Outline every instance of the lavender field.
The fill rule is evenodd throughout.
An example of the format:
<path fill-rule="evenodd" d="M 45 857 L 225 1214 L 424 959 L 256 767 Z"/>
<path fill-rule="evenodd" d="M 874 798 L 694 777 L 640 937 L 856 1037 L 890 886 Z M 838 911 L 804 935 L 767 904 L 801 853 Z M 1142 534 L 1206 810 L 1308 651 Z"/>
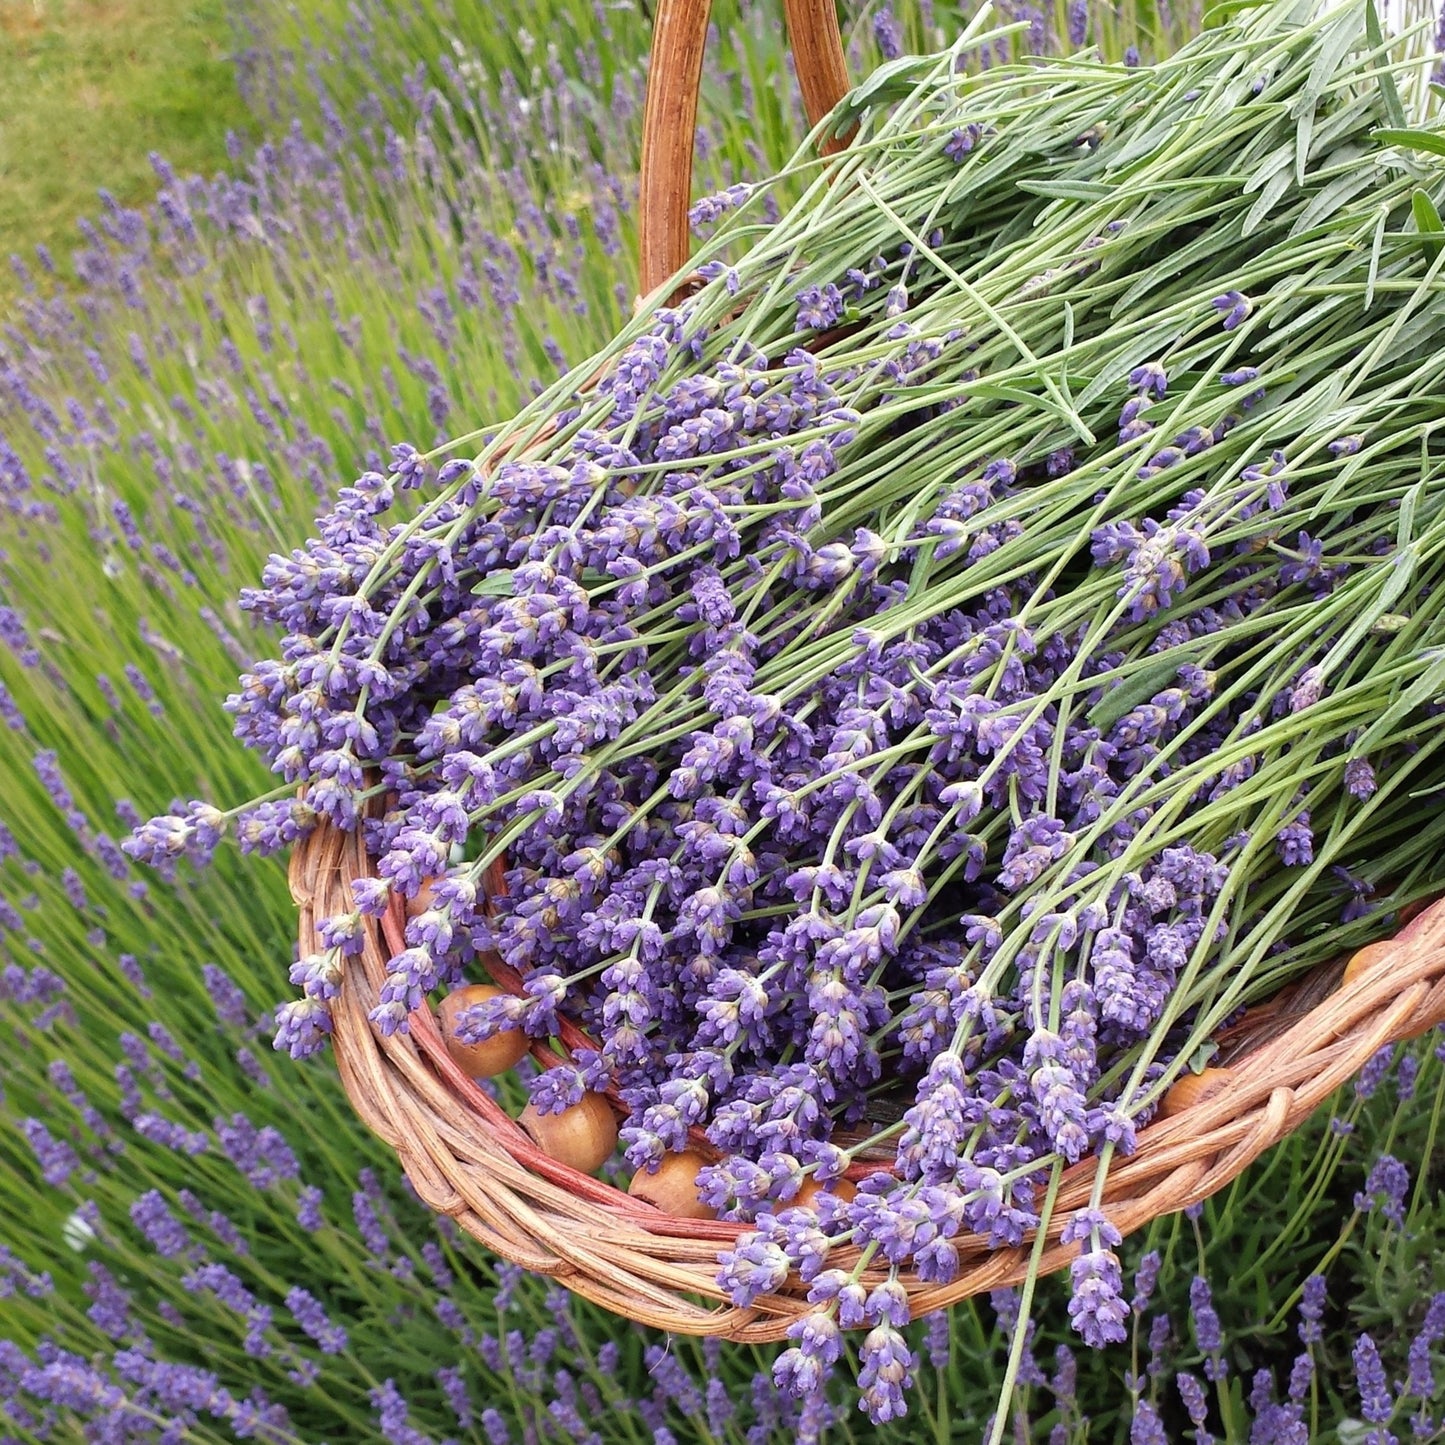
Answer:
<path fill-rule="evenodd" d="M 569 1442 L 976 1441 L 991 1431 L 1019 1299 L 1003 1290 L 908 1326 L 916 1377 L 907 1418 L 877 1425 L 857 1409 L 858 1339 L 821 1386 L 799 1402 L 773 1385 L 774 1349 L 723 1345 L 628 1325 L 497 1259 L 420 1205 L 387 1150 L 353 1116 L 326 1053 L 298 1062 L 272 1046 L 295 955 L 295 907 L 259 823 L 205 867 L 137 863 L 121 841 L 176 799 L 290 794 L 234 737 L 224 701 L 242 671 L 274 651 L 277 629 L 238 604 L 273 554 L 291 554 L 359 473 L 387 471 L 395 448 L 488 433 L 614 337 L 630 318 L 637 289 L 635 188 L 650 16 L 633 0 L 462 5 L 459 0 L 229 0 L 234 69 L 256 140 L 233 139 L 224 173 L 187 176 L 154 155 L 155 199 L 136 209 L 101 200 L 76 229 L 72 267 L 26 253 L 0 339 L 0 1201 L 0 1441 Z M 1380 1053 L 1302 1129 L 1203 1206 L 1159 1220 L 1119 1246 L 1128 1303 L 1123 1342 L 1092 1349 L 1071 1329 L 1066 1281 L 1041 1282 L 1007 1402 L 1006 1440 L 1045 1442 L 1369 1442 L 1445 1440 L 1445 1041 L 1435 1032 Z M 806 133 L 774 0 L 720 3 L 703 88 L 694 195 L 708 196 L 782 168 Z M 1043 53 L 1090 44 L 1135 66 L 1174 49 L 1201 21 L 1158 0 L 1054 0 L 1015 41 Z M 948 43 L 972 9 L 929 0 L 844 5 L 851 72 Z"/>

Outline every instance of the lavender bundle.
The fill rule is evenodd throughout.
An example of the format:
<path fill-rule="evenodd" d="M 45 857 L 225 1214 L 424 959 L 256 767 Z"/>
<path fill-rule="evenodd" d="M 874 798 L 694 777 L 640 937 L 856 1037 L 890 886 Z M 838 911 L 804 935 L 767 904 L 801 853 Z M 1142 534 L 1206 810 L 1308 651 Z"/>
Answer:
<path fill-rule="evenodd" d="M 614 1086 L 632 1113 L 621 1134 L 633 1169 L 654 1170 L 699 1128 L 723 1156 L 697 1177 L 705 1206 L 758 1227 L 723 1257 L 720 1281 L 744 1305 L 799 1270 L 817 1302 L 778 1365 L 779 1382 L 806 1395 L 841 1353 L 840 1329 L 863 1325 L 862 1402 L 876 1420 L 901 1414 L 911 1366 L 900 1272 L 949 1281 L 962 1233 L 1013 1246 L 1046 1223 L 1063 1166 L 1096 1156 L 1095 1202 L 1066 1226 L 1080 1246 L 1070 1315 L 1091 1344 L 1123 1339 L 1127 1308 L 1102 1194 L 1107 1167 L 1224 1022 L 1294 972 L 1386 930 L 1396 908 L 1438 885 L 1442 825 L 1429 797 L 1445 780 L 1436 704 L 1445 687 L 1445 456 L 1434 357 L 1445 339 L 1439 132 L 1406 128 L 1407 108 L 1426 110 L 1422 67 L 1393 59 L 1363 2 L 1320 13 L 1285 1 L 1221 24 L 1157 67 L 974 64 L 1000 37 L 977 21 L 945 55 L 887 66 L 832 118 L 860 134 L 836 161 L 801 156 L 780 178 L 804 191 L 777 223 L 763 223 L 769 187 L 736 188 L 702 211 L 728 215 L 702 254 L 703 286 L 680 305 L 649 305 L 610 349 L 569 374 L 510 423 L 362 476 L 243 603 L 286 635 L 228 702 L 238 733 L 282 778 L 275 793 L 229 811 L 194 802 L 138 830 L 130 848 L 160 866 L 207 858 L 229 828 L 249 851 L 283 848 L 321 821 L 361 832 L 378 868 L 291 974 L 303 996 L 279 1009 L 276 1046 L 302 1056 L 323 1046 L 346 960 L 395 894 L 416 901 L 373 1023 L 382 1033 L 498 955 L 524 986 L 467 1011 L 462 1037 L 554 1036 L 565 1014 L 596 1041 L 536 1078 L 530 1102 L 545 1114 Z M 846 1242 L 893 1275 L 871 1293 L 828 1260 Z M 482 878 L 501 861 L 508 888 L 489 913 Z"/>

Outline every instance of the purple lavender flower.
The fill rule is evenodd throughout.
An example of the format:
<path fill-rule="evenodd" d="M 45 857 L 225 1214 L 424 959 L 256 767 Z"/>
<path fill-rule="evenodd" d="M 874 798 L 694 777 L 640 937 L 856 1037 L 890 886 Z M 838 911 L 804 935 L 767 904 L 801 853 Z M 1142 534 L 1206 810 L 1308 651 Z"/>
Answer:
<path fill-rule="evenodd" d="M 323 1227 L 325 1221 L 320 1208 L 323 1201 L 323 1191 L 313 1186 L 305 1186 L 299 1192 L 296 1217 L 298 1224 L 309 1232 L 314 1232 Z"/>
<path fill-rule="evenodd" d="M 1157 1250 L 1151 1250 L 1142 1256 L 1137 1267 L 1134 1282 L 1134 1294 L 1131 1303 L 1131 1311 L 1137 1316 L 1142 1316 L 1146 1311 L 1155 1288 L 1163 1259 Z"/>
<path fill-rule="evenodd" d="M 875 15 L 873 21 L 873 32 L 875 40 L 885 61 L 897 59 L 902 53 L 902 31 L 890 5 L 885 3 Z"/>
<path fill-rule="evenodd" d="M 798 294 L 798 324 L 800 329 L 825 330 L 837 325 L 842 319 L 844 312 L 844 298 L 836 286 L 829 283 L 822 286 L 811 286 Z"/>
<path fill-rule="evenodd" d="M 160 1194 L 153 1189 L 138 1197 L 130 1207 L 130 1218 L 160 1256 L 169 1258 L 184 1255 L 190 1246 L 190 1239 L 184 1227 L 174 1216 Z"/>
<path fill-rule="evenodd" d="M 757 1234 L 742 1236 L 734 1248 L 721 1254 L 720 1284 L 727 1288 L 734 1303 L 741 1307 L 779 1286 L 786 1279 L 791 1267 L 787 1256 L 778 1245 Z"/>
<path fill-rule="evenodd" d="M 1190 1373 L 1181 1371 L 1176 1377 L 1175 1383 L 1187 1415 L 1194 1428 L 1196 1445 L 1205 1445 L 1213 1438 L 1203 1430 L 1208 1416 L 1208 1403 L 1205 1389 L 1197 1377 Z"/>
<path fill-rule="evenodd" d="M 275 1048 L 299 1059 L 318 1052 L 325 1044 L 332 1031 L 332 1021 L 330 1013 L 323 1002 L 307 998 L 292 1001 L 278 1007 L 276 1014 Z"/>
<path fill-rule="evenodd" d="M 104 1335 L 113 1340 L 121 1340 L 136 1333 L 137 1326 L 131 1314 L 132 1298 L 130 1292 L 124 1289 L 104 1265 L 93 1260 L 86 1263 L 90 1278 L 83 1291 L 92 1302 L 86 1312 L 89 1319 Z"/>
<path fill-rule="evenodd" d="M 1377 791 L 1377 783 L 1373 769 L 1368 759 L 1362 758 L 1351 758 L 1345 765 L 1345 790 L 1352 796 L 1359 799 L 1367 799 Z"/>
<path fill-rule="evenodd" d="M 1198 1348 L 1208 1356 L 1204 1365 L 1204 1374 L 1212 1381 L 1219 1381 L 1227 1372 L 1227 1365 L 1221 1356 L 1222 1340 L 1219 1318 L 1213 1306 L 1211 1292 L 1207 1281 L 1201 1276 L 1195 1276 L 1189 1289 L 1190 1313 Z"/>
<path fill-rule="evenodd" d="M 1037 1030 L 1025 1046 L 1024 1068 L 1029 1071 L 1029 1085 L 1043 1129 L 1052 1147 L 1070 1163 L 1077 1162 L 1089 1146 L 1089 1136 L 1086 1124 L 1088 1109 L 1084 1093 L 1066 1060 L 1064 1039 L 1048 1030 Z"/>
<path fill-rule="evenodd" d="M 1365 1420 L 1374 1424 L 1383 1424 L 1389 1421 L 1394 1411 L 1394 1403 L 1385 1371 L 1373 1338 L 1366 1332 L 1358 1337 L 1353 1350 L 1354 1369 L 1361 1402 L 1361 1412 Z"/>
<path fill-rule="evenodd" d="M 1223 326 L 1226 331 L 1231 331 L 1238 327 L 1252 312 L 1252 304 L 1241 292 L 1230 290 L 1212 300 L 1211 305 L 1223 315 Z"/>
<path fill-rule="evenodd" d="M 802 1316 L 789 1327 L 788 1337 L 796 1342 L 793 1347 L 780 1354 L 774 1365 L 774 1379 L 780 1388 L 798 1397 L 809 1395 L 821 1388 L 831 1367 L 842 1354 L 842 1333 L 827 1311 Z"/>
<path fill-rule="evenodd" d="M 1130 374 L 1128 379 L 1129 385 L 1137 390 L 1141 396 L 1151 396 L 1160 400 L 1166 395 L 1168 380 L 1164 367 L 1160 363 L 1150 362 L 1135 368 Z"/>
<path fill-rule="evenodd" d="M 1394 1045 L 1384 1045 L 1367 1060 L 1355 1082 L 1355 1093 L 1362 1098 L 1370 1098 L 1385 1081 L 1394 1059 L 1395 1049 Z"/>
<path fill-rule="evenodd" d="M 347 1348 L 347 1331 L 331 1322 L 321 1304 L 308 1291 L 296 1285 L 286 1295 L 286 1304 L 300 1329 L 326 1354 L 340 1354 Z"/>
<path fill-rule="evenodd" d="M 1120 1261 L 1112 1249 L 1096 1249 L 1081 1253 L 1071 1266 L 1072 1291 L 1068 1309 L 1070 1320 L 1088 1345 L 1095 1348 L 1123 1341 L 1127 1336 L 1125 1321 L 1128 1315 L 1128 1305 L 1124 1298 Z"/>
<path fill-rule="evenodd" d="M 53 1187 L 62 1187 L 79 1165 L 79 1160 L 72 1147 L 63 1140 L 55 1138 L 44 1124 L 32 1117 L 22 1120 L 22 1129 L 39 1163 L 44 1181 Z"/>
<path fill-rule="evenodd" d="M 906 1412 L 904 1393 L 912 1384 L 915 1360 L 900 1332 L 890 1324 L 879 1324 L 866 1336 L 860 1350 L 859 1388 L 862 1393 L 861 1405 L 874 1423 L 882 1423 L 902 1417 Z"/>
<path fill-rule="evenodd" d="M 944 154 L 955 163 L 959 163 L 977 147 L 984 134 L 983 127 L 977 123 L 969 123 L 963 127 L 954 129 L 944 146 Z"/>
<path fill-rule="evenodd" d="M 1354 1196 L 1354 1207 L 1358 1210 L 1367 1211 L 1378 1207 L 1384 1218 L 1397 1226 L 1404 1226 L 1404 1200 L 1410 1184 L 1409 1171 L 1403 1163 L 1390 1154 L 1382 1154 L 1371 1168 L 1364 1190 Z"/>
<path fill-rule="evenodd" d="M 1137 1402 L 1130 1425 L 1130 1445 L 1167 1445 L 1167 1439 L 1162 1420 L 1154 1406 L 1147 1400 L 1141 1400 Z"/>

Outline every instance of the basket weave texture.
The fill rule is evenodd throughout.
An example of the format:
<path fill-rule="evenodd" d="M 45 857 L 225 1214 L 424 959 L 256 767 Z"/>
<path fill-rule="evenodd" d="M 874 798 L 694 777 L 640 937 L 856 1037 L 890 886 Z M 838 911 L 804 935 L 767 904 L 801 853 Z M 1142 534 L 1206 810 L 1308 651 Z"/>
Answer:
<path fill-rule="evenodd" d="M 547 1156 L 448 1056 L 429 1005 L 410 1015 L 409 1032 L 380 1036 L 369 1024 L 392 955 L 404 949 L 404 906 L 397 900 L 378 928 L 368 923 L 363 953 L 348 961 L 333 1009 L 333 1050 L 342 1083 L 360 1119 L 393 1150 L 420 1198 L 498 1254 L 624 1316 L 662 1329 L 756 1344 L 782 1339 L 791 1320 L 808 1311 L 807 1288 L 796 1276 L 746 1309 L 731 1306 L 716 1282 L 717 1256 L 749 1226 L 675 1217 Z M 1361 976 L 1343 985 L 1344 960 L 1318 970 L 1220 1035 L 1220 1083 L 1188 1107 L 1141 1130 L 1134 1154 L 1111 1161 L 1101 1201 L 1111 1221 L 1124 1235 L 1215 1193 L 1302 1122 L 1381 1048 L 1445 1021 L 1445 904 L 1444 900 L 1417 915 Z M 657 13 L 644 135 L 640 197 L 642 290 L 652 292 L 686 268 L 692 137 L 710 0 L 661 0 Z M 355 910 L 351 882 L 376 873 L 359 837 L 323 823 L 293 851 L 289 883 L 300 912 L 300 953 L 321 952 L 318 921 Z M 844 93 L 846 73 L 832 0 L 784 0 L 807 114 L 815 125 Z M 1021 1280 L 1030 1268 L 1034 1244 L 994 1250 L 981 1238 L 960 1237 L 958 1275 L 945 1286 L 902 1277 L 915 1316 Z M 1065 1172 L 1038 1263 L 1042 1274 L 1064 1267 L 1077 1251 L 1058 1239 L 1067 1216 L 1091 1202 L 1097 1164 L 1087 1158 Z M 829 1264 L 851 1270 L 857 1250 L 839 1249 Z M 520 980 L 497 963 L 497 981 L 520 989 Z M 575 1047 L 585 1036 L 564 1028 L 562 1044 Z M 875 1267 L 861 1276 L 866 1286 L 886 1277 Z"/>
<path fill-rule="evenodd" d="M 360 1119 L 394 1150 L 419 1197 L 498 1254 L 626 1317 L 663 1329 L 751 1343 L 780 1340 L 792 1318 L 809 1310 L 807 1287 L 795 1277 L 748 1308 L 732 1307 L 716 1283 L 717 1257 L 748 1225 L 676 1218 L 550 1158 L 448 1057 L 429 1006 L 412 1014 L 409 1033 L 375 1034 L 366 1014 L 378 1003 L 389 957 L 404 948 L 400 905 L 367 935 L 362 955 L 348 961 L 334 1009 L 333 1046 L 341 1081 Z M 1134 1155 L 1114 1159 L 1102 1201 L 1111 1221 L 1125 1234 L 1213 1194 L 1300 1124 L 1379 1049 L 1445 1021 L 1445 904 L 1444 900 L 1418 914 L 1360 977 L 1342 985 L 1343 959 L 1247 1014 L 1220 1039 L 1224 1084 L 1185 1110 L 1142 1129 Z M 293 851 L 290 884 L 299 909 L 302 954 L 319 951 L 318 920 L 353 909 L 351 880 L 376 873 L 359 837 L 323 824 Z M 1030 1248 L 990 1249 L 983 1240 L 959 1236 L 960 1271 L 947 1286 L 903 1278 L 915 1316 L 1021 1280 L 1029 1268 Z M 1065 1171 L 1039 1267 L 1044 1274 L 1067 1265 L 1078 1247 L 1059 1243 L 1058 1233 L 1069 1213 L 1090 1203 L 1096 1164 L 1087 1159 Z M 843 1248 L 829 1263 L 851 1269 L 858 1254 Z M 863 1274 L 865 1285 L 886 1277 L 876 1268 Z"/>

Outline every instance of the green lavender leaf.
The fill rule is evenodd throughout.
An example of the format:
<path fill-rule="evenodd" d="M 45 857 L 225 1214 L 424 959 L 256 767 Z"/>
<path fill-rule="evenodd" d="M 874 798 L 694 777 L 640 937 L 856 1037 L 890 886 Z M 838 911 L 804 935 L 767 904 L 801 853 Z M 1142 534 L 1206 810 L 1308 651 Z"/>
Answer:
<path fill-rule="evenodd" d="M 1407 123 L 1406 116 L 1393 75 L 1382 66 L 1374 72 L 1380 87 L 1381 97 L 1392 127 L 1404 127 Z M 1386 42 L 1375 0 L 1366 0 L 1365 14 L 1367 38 L 1372 49 L 1378 52 L 1385 50 Z"/>
<path fill-rule="evenodd" d="M 515 581 L 513 572 L 508 569 L 497 569 L 486 574 L 471 590 L 474 595 L 500 597 L 515 596 Z"/>
<path fill-rule="evenodd" d="M 1431 154 L 1445 156 L 1445 134 L 1422 130 L 1390 127 L 1377 129 L 1372 132 L 1373 138 L 1384 143 L 1412 150 L 1424 151 Z"/>

